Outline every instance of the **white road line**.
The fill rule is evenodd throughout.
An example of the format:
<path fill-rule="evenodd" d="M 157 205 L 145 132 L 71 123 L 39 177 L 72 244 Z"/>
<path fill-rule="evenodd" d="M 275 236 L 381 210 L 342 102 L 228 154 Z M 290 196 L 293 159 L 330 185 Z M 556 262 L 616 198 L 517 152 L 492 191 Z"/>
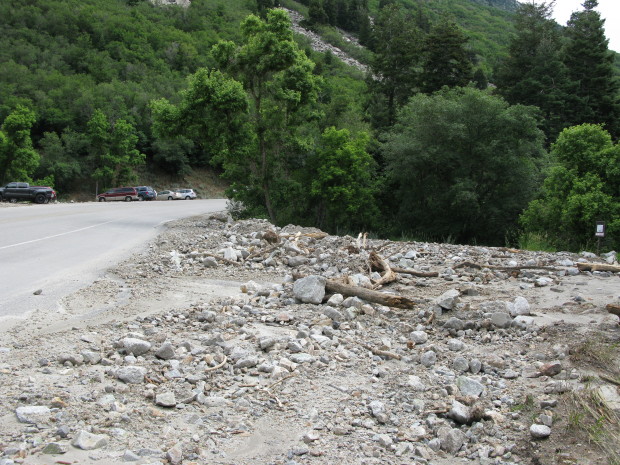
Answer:
<path fill-rule="evenodd" d="M 101 226 L 106 224 L 111 223 L 118 220 L 111 220 L 106 222 L 105 222 L 74 230 L 54 235 L 44 237 L 28 241 L 18 243 L 0 247 L 0 250 L 6 249 L 19 246 L 37 242 L 49 239 L 79 232 L 89 229 Z"/>

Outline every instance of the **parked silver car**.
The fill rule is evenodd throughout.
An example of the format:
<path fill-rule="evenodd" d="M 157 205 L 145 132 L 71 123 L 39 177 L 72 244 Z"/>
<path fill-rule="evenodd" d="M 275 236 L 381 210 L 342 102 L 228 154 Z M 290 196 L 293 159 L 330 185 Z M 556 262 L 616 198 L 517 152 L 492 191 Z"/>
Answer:
<path fill-rule="evenodd" d="M 157 195 L 156 200 L 176 200 L 181 199 L 183 198 L 179 192 L 172 190 L 165 190 L 164 191 L 160 191 Z"/>
<path fill-rule="evenodd" d="M 193 199 L 197 198 L 197 196 L 193 189 L 178 189 L 177 191 L 181 196 L 181 198 L 186 200 Z"/>

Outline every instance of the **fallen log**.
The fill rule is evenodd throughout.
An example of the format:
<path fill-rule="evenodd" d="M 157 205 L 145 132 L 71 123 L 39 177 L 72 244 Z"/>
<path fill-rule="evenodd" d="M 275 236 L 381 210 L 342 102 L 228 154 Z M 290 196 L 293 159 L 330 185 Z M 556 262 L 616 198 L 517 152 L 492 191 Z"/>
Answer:
<path fill-rule="evenodd" d="M 404 274 L 408 274 L 412 276 L 419 277 L 438 277 L 440 273 L 436 272 L 425 272 L 414 270 L 406 269 L 398 267 L 392 267 L 392 270 L 397 273 Z"/>
<path fill-rule="evenodd" d="M 611 304 L 611 303 L 606 305 L 606 308 L 608 312 L 617 316 L 618 316 L 619 320 L 619 325 L 620 323 L 620 305 L 616 304 Z"/>
<path fill-rule="evenodd" d="M 616 265 L 603 264 L 587 263 L 577 263 L 577 268 L 581 271 L 606 271 L 611 272 L 620 273 L 620 266 Z"/>
<path fill-rule="evenodd" d="M 349 296 L 358 297 L 363 300 L 391 307 L 407 309 L 415 307 L 415 302 L 412 300 L 402 296 L 392 295 L 358 286 L 353 286 L 341 283 L 335 280 L 327 280 L 326 285 L 326 292 L 342 294 L 344 296 Z"/>
<path fill-rule="evenodd" d="M 453 269 L 465 268 L 466 267 L 477 269 L 487 268 L 492 270 L 505 271 L 509 272 L 512 271 L 518 271 L 526 269 L 546 270 L 551 271 L 559 271 L 561 268 L 546 266 L 531 265 L 515 266 L 506 266 L 480 265 L 475 263 L 469 262 L 464 262 L 454 266 Z"/>

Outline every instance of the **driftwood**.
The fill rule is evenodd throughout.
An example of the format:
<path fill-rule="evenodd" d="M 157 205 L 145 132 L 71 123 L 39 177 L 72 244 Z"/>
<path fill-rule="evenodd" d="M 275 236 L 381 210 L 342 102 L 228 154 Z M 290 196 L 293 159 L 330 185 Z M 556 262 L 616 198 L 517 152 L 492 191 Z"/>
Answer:
<path fill-rule="evenodd" d="M 554 271 L 559 271 L 561 268 L 547 266 L 527 265 L 510 267 L 487 265 L 480 265 L 475 263 L 469 262 L 464 262 L 452 267 L 455 269 L 463 268 L 467 267 L 477 269 L 487 268 L 489 269 L 501 271 L 518 271 L 526 269 L 532 269 Z"/>
<path fill-rule="evenodd" d="M 341 283 L 335 280 L 327 280 L 326 285 L 326 291 L 333 293 L 338 293 L 344 296 L 353 296 L 358 297 L 369 302 L 372 302 L 391 307 L 407 309 L 415 307 L 415 302 L 405 297 L 387 294 L 377 291 L 358 286 L 353 286 Z"/>
<path fill-rule="evenodd" d="M 577 266 L 580 271 L 601 271 L 616 272 L 620 273 L 620 266 L 616 265 L 603 264 L 585 263 L 577 263 Z"/>
<path fill-rule="evenodd" d="M 395 272 L 391 269 L 390 265 L 378 254 L 373 251 L 370 254 L 369 259 L 371 270 L 375 270 L 383 273 L 381 278 L 375 282 L 373 288 L 377 289 L 385 284 L 396 281 L 398 277 Z"/>
<path fill-rule="evenodd" d="M 382 271 L 386 271 L 382 278 L 375 285 L 375 286 L 379 283 L 383 284 L 394 281 L 398 278 L 395 273 L 407 274 L 418 277 L 436 277 L 440 274 L 437 272 L 424 272 L 396 267 L 392 267 L 379 255 L 376 252 L 372 251 L 369 258 L 371 269 L 381 272 Z"/>
<path fill-rule="evenodd" d="M 398 267 L 392 267 L 392 270 L 397 273 L 406 274 L 408 274 L 417 277 L 438 277 L 440 273 L 436 272 L 423 272 L 415 270 L 406 269 Z"/>

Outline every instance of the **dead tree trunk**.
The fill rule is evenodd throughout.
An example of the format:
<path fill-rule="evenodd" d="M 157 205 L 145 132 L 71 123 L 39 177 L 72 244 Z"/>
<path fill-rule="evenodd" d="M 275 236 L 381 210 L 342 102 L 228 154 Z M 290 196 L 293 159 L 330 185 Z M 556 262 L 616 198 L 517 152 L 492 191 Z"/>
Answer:
<path fill-rule="evenodd" d="M 347 285 L 334 280 L 327 280 L 326 289 L 328 292 L 341 294 L 344 296 L 354 296 L 369 302 L 378 303 L 385 306 L 406 309 L 413 308 L 415 304 L 412 300 L 405 297 L 388 294 L 358 286 Z"/>

